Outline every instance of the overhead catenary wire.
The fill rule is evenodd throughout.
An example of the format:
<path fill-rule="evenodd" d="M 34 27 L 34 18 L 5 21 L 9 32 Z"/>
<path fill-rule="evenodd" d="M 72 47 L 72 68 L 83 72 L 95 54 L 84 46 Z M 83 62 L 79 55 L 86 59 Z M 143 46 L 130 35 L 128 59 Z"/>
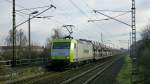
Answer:
<path fill-rule="evenodd" d="M 73 17 L 72 18 L 72 13 L 70 11 L 73 9 L 69 9 L 71 8 L 67 5 L 64 4 L 67 2 L 61 3 L 65 6 L 62 7 L 66 8 L 64 9 L 69 11 L 65 11 L 65 15 L 64 13 L 65 18 L 68 18 L 64 20 L 68 20 L 70 21 L 68 22 L 73 24 L 74 23 L 72 19 Z M 65 1 L 66 0 L 64 0 L 64 1 Z"/>
<path fill-rule="evenodd" d="M 122 13 L 118 15 L 111 17 L 114 18 L 115 18 L 128 14 L 130 12 L 124 12 L 126 13 Z M 92 20 L 88 20 L 88 22 L 91 21 L 97 21 L 106 20 L 110 20 L 111 18 L 105 18 L 103 19 Z"/>
<path fill-rule="evenodd" d="M 15 12 L 20 13 L 24 15 L 30 15 L 21 11 L 17 11 Z"/>
<path fill-rule="evenodd" d="M 73 6 L 79 10 L 79 12 L 88 18 L 90 17 L 79 7 L 71 0 L 69 0 Z M 95 26 L 98 27 L 98 25 Z M 94 22 L 94 24 L 95 24 L 95 23 Z M 85 25 L 86 25 L 86 24 L 85 23 Z M 88 34 L 88 33 L 87 32 L 87 34 Z"/>
<path fill-rule="evenodd" d="M 130 12 L 132 11 L 128 11 L 116 10 L 106 10 L 102 9 L 104 10 L 96 10 L 99 11 L 110 12 Z"/>
<path fill-rule="evenodd" d="M 56 11 L 57 14 L 57 11 L 60 11 L 61 13 L 60 14 L 62 14 L 62 10 L 65 10 L 65 13 L 63 13 L 63 17 L 62 18 L 61 17 L 57 17 L 57 15 L 55 16 L 55 18 L 53 18 L 53 21 L 56 22 L 58 25 L 62 26 L 62 25 L 65 25 L 66 24 L 66 21 L 69 21 L 69 24 L 73 24 L 74 23 L 72 19 L 73 18 L 70 11 L 71 10 L 70 7 L 68 7 L 68 5 L 65 4 L 66 3 L 65 0 L 60 4 L 64 6 L 62 7 L 61 6 L 59 7 L 60 6 L 54 3 L 54 2 L 53 3 L 58 6 L 57 6 L 59 9 Z M 66 11 L 67 9 L 68 11 Z M 57 18 L 59 18 L 58 20 Z M 60 8 L 62 8 L 60 9 Z M 52 1 L 52 0 L 51 0 Z M 64 12 L 64 11 L 63 12 Z M 59 12 L 58 12 L 59 13 Z M 61 19 L 60 18 L 61 18 Z M 68 24 L 68 23 L 67 24 Z"/>
<path fill-rule="evenodd" d="M 82 0 L 81 0 L 87 7 L 89 10 L 93 10 L 93 8 L 88 5 L 86 1 Z"/>
<path fill-rule="evenodd" d="M 87 17 L 89 16 L 79 7 L 71 0 L 68 0 L 73 6 L 77 8 L 80 12 L 81 13 Z"/>
<path fill-rule="evenodd" d="M 119 13 L 123 12 L 123 13 L 113 17 L 114 18 L 115 18 L 125 15 L 129 13 L 131 13 L 131 11 L 123 10 L 100 10 L 98 11 L 107 12 L 119 12 Z M 80 1 L 83 1 L 88 8 L 92 10 L 95 10 L 89 6 L 86 1 L 82 0 Z M 96 21 L 108 20 L 111 18 L 103 18 L 105 19 L 100 19 Z M 97 26 L 99 25 L 97 24 L 96 24 Z M 97 18 L 97 17 L 96 16 L 96 18 Z M 108 34 L 109 34 L 109 33 L 108 32 Z"/>
<path fill-rule="evenodd" d="M 94 27 L 100 28 L 100 30 L 104 33 L 108 35 L 109 34 L 110 36 L 110 32 L 106 31 L 104 31 L 101 29 L 99 24 L 95 23 L 92 23 L 96 26 Z M 88 5 L 86 1 L 82 0 L 81 0 L 86 6 L 88 9 L 92 11 L 93 10 L 95 10 L 93 8 Z M 98 18 L 96 16 L 93 17 Z M 90 20 L 91 20 L 91 19 L 90 18 Z M 89 20 L 88 19 L 88 21 L 89 21 Z"/>
<path fill-rule="evenodd" d="M 44 6 L 42 6 L 31 8 L 26 8 L 23 6 L 19 4 L 16 4 L 17 8 L 18 7 L 22 9 L 16 10 L 16 12 L 19 12 L 23 14 L 24 13 L 25 15 L 25 13 L 20 11 L 24 11 L 24 10 L 32 12 L 31 10 L 38 9 L 42 9 L 43 8 L 50 7 L 48 5 Z M 12 1 L 10 0 L 4 0 L 10 3 L 12 3 Z"/>
<path fill-rule="evenodd" d="M 69 0 L 73 6 L 79 10 L 79 12 L 88 18 L 90 17 L 79 7 L 78 8 L 78 4 L 77 6 L 72 0 Z M 100 28 L 100 26 L 98 24 L 94 23 L 95 27 Z M 102 30 L 101 28 L 101 31 L 106 32 L 107 34 L 111 34 L 107 32 Z M 89 8 L 90 10 L 90 7 L 88 7 Z M 87 5 L 88 5 L 88 4 L 87 3 Z M 92 9 L 93 8 L 91 8 L 91 9 Z M 86 25 L 86 24 L 85 23 L 85 25 Z"/>
<path fill-rule="evenodd" d="M 72 21 L 72 16 L 71 16 L 70 10 L 71 10 L 70 7 L 68 7 L 68 5 L 64 5 L 63 7 L 65 7 L 66 10 L 69 10 L 69 13 L 67 13 L 65 15 L 66 18 L 70 19 L 69 22 L 72 22 L 73 23 Z M 88 37 L 89 38 L 89 36 L 87 36 L 88 32 L 85 32 L 85 30 L 80 30 L 80 32 L 82 32 L 83 35 L 86 35 L 86 37 Z M 60 21 L 56 20 L 55 21 L 60 23 Z M 64 22 L 61 22 L 61 24 L 64 24 Z M 87 24 L 84 25 L 89 26 Z M 82 14 L 85 14 L 85 13 L 82 13 Z M 70 17 L 70 18 L 67 18 Z M 74 28 L 77 29 L 77 28 Z M 55 19 L 53 18 L 53 19 Z M 81 12 L 80 12 L 81 13 Z M 76 35 L 75 36 L 76 36 Z"/>
<path fill-rule="evenodd" d="M 43 6 L 32 8 L 26 8 L 19 4 L 16 4 L 17 8 L 18 7 L 23 9 L 17 10 L 16 9 L 16 14 L 24 18 L 24 15 L 30 15 L 27 13 L 23 12 L 24 10 L 32 12 L 34 12 L 31 10 L 38 9 L 42 8 L 40 9 L 45 8 L 50 6 L 46 5 L 48 6 Z M 12 1 L 8 0 L 4 0 L 8 2 L 8 3 L 12 3 Z"/>
<path fill-rule="evenodd" d="M 16 12 L 16 14 L 24 18 L 25 16 L 26 15 L 18 12 Z"/>
<path fill-rule="evenodd" d="M 120 20 L 114 18 L 110 16 L 98 11 L 99 10 L 92 10 L 96 13 L 98 13 L 109 18 L 119 22 L 131 27 L 131 25 L 124 22 Z"/>
<path fill-rule="evenodd" d="M 18 12 L 26 10 L 32 10 L 39 9 L 48 8 L 50 6 L 46 5 L 48 6 L 44 6 L 32 8 L 28 8 L 17 10 L 16 11 Z"/>
<path fill-rule="evenodd" d="M 31 20 L 32 19 L 45 12 L 53 7 L 56 8 L 55 6 L 51 4 L 49 8 L 46 9 L 34 16 L 29 19 Z M 21 25 L 29 21 L 27 20 L 23 22 L 17 25 L 16 24 L 16 28 Z"/>

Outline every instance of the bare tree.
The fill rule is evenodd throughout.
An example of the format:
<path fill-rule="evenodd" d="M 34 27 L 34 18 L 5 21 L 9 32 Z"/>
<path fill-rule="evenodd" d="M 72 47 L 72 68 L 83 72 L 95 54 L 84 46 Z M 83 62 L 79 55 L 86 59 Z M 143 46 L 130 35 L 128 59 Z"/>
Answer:
<path fill-rule="evenodd" d="M 150 39 L 150 25 L 147 25 L 145 29 L 143 31 L 141 35 L 143 40 L 146 40 Z"/>
<path fill-rule="evenodd" d="M 45 50 L 44 48 L 43 55 L 45 56 L 49 56 L 50 54 L 51 40 L 58 39 L 60 39 L 64 37 L 61 30 L 58 28 L 54 28 L 53 30 L 54 34 L 50 37 L 49 36 L 46 40 Z"/>
<path fill-rule="evenodd" d="M 54 28 L 53 30 L 54 34 L 50 37 L 53 39 L 59 39 L 63 37 L 61 30 L 57 28 Z"/>
<path fill-rule="evenodd" d="M 141 76 L 143 79 L 144 80 L 140 82 L 143 82 L 140 84 L 150 84 L 150 71 L 149 73 L 150 69 L 150 61 L 149 63 L 150 57 L 150 25 L 147 25 L 143 31 L 142 31 L 141 35 L 142 39 L 137 42 L 137 54 L 138 58 L 139 62 L 138 60 L 139 66 L 140 68 L 139 69 L 142 76 Z"/>
<path fill-rule="evenodd" d="M 13 43 L 13 32 L 14 31 L 10 30 L 8 35 L 5 40 L 5 44 L 8 46 L 11 46 Z"/>
<path fill-rule="evenodd" d="M 27 39 L 25 35 L 24 34 L 23 30 L 21 28 L 17 33 L 16 37 L 17 37 L 16 41 L 17 40 L 18 47 L 19 46 L 21 47 L 26 46 L 27 42 Z"/>
<path fill-rule="evenodd" d="M 49 47 L 50 47 L 51 43 L 51 40 L 58 39 L 60 39 L 64 37 L 60 29 L 56 28 L 53 29 L 54 34 L 50 37 L 49 36 L 46 40 L 46 45 L 44 46 Z"/>
<path fill-rule="evenodd" d="M 16 30 L 15 34 L 16 32 L 16 49 L 17 57 L 16 58 L 24 57 L 22 56 L 25 54 L 23 54 L 26 50 L 27 39 L 25 35 L 23 30 L 21 28 L 20 30 Z M 8 59 L 11 58 L 12 52 L 13 37 L 13 32 L 14 31 L 10 30 L 8 35 L 5 40 L 5 44 L 7 45 L 7 48 L 3 49 L 4 51 L 3 56 L 4 54 L 4 58 L 5 56 L 7 60 Z"/>
<path fill-rule="evenodd" d="M 26 46 L 27 40 L 26 36 L 25 35 L 23 30 L 21 28 L 18 32 L 16 29 L 16 45 L 19 46 Z M 11 30 L 10 29 L 9 34 L 6 38 L 5 40 L 5 44 L 8 46 L 11 46 L 13 43 L 13 31 Z"/>

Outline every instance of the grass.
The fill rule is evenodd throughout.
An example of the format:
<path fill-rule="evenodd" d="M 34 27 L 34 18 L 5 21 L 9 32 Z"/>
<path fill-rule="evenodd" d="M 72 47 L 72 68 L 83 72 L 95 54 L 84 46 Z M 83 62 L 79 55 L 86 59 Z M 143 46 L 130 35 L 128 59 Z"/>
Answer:
<path fill-rule="evenodd" d="M 131 66 L 132 66 L 131 62 L 131 58 L 128 56 L 126 56 L 125 59 L 125 61 L 122 68 L 121 69 L 117 77 L 117 82 L 120 84 L 131 84 Z"/>
<path fill-rule="evenodd" d="M 4 74 L 0 74 L 0 83 L 1 84 L 1 82 L 7 81 L 10 80 L 16 80 L 28 77 L 39 74 L 42 74 L 45 70 L 41 67 L 36 66 L 24 67 L 10 68 L 12 67 L 8 68 L 5 68 L 0 66 L 0 73 L 2 72 Z M 6 76 L 8 77 L 5 77 Z"/>

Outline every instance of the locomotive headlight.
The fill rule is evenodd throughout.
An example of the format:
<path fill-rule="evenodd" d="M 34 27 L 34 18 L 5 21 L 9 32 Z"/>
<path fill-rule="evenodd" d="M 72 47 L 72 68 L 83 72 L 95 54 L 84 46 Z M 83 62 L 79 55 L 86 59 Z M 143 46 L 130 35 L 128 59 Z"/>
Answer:
<path fill-rule="evenodd" d="M 69 59 L 68 55 L 66 58 Z"/>

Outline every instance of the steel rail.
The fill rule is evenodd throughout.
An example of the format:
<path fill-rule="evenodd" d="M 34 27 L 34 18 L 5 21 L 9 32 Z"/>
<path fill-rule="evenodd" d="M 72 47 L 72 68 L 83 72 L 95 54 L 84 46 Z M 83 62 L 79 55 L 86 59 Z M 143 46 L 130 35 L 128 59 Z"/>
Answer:
<path fill-rule="evenodd" d="M 83 76 L 99 68 L 100 67 L 101 67 L 107 63 L 109 63 L 109 61 L 107 61 L 103 63 L 99 65 L 98 65 L 93 68 L 86 71 L 71 78 L 65 81 L 64 81 L 61 83 L 59 84 L 68 84 L 73 81 L 81 77 L 82 76 Z"/>
<path fill-rule="evenodd" d="M 82 84 L 88 84 L 93 80 L 100 75 L 110 67 L 116 62 L 119 58 L 115 60 L 111 62 L 112 63 L 108 65 L 96 74 L 91 77 Z"/>
<path fill-rule="evenodd" d="M 76 84 L 74 83 L 78 82 L 78 80 L 82 79 L 83 75 L 85 78 L 85 76 L 90 76 L 92 72 L 93 73 L 98 73 L 90 77 L 87 81 L 83 82 L 83 84 L 87 84 L 93 80 L 95 78 L 101 74 L 106 70 L 113 65 L 114 62 L 115 64 L 116 60 L 118 60 L 120 57 L 119 58 L 107 61 L 102 64 L 99 65 L 95 67 L 84 72 L 73 77 L 69 79 L 64 81 L 61 83 L 59 84 Z M 106 66 L 105 67 L 105 65 L 106 65 Z M 100 70 L 100 71 L 99 72 L 99 70 Z M 86 77 L 86 78 L 87 78 L 88 77 Z"/>

